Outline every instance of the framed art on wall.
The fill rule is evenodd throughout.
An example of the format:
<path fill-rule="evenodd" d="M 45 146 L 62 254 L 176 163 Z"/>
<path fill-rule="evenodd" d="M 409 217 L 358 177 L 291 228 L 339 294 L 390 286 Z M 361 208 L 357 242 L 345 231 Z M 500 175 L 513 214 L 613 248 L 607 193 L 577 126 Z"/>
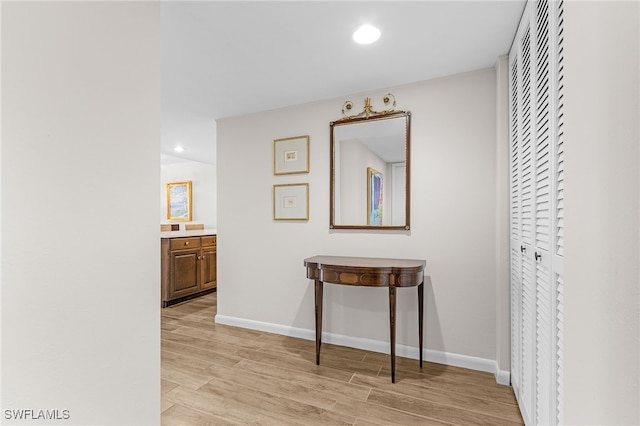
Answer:
<path fill-rule="evenodd" d="M 383 174 L 368 166 L 367 173 L 367 182 L 368 188 L 367 197 L 368 206 L 367 225 L 382 225 L 382 209 L 383 195 L 382 190 Z"/>
<path fill-rule="evenodd" d="M 308 183 L 296 183 L 294 184 L 287 184 L 273 185 L 273 220 L 309 220 L 309 187 Z"/>
<path fill-rule="evenodd" d="M 301 173 L 309 173 L 309 135 L 274 140 L 274 174 L 277 175 Z"/>
<path fill-rule="evenodd" d="M 192 195 L 191 193 L 192 181 L 183 181 L 181 182 L 171 182 L 166 184 L 167 202 L 167 220 L 186 221 L 192 221 Z"/>

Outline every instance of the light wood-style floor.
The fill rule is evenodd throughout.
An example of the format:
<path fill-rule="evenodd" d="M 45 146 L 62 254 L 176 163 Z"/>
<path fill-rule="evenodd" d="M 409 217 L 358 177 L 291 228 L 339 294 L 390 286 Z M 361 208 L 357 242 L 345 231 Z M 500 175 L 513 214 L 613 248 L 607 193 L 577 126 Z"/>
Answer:
<path fill-rule="evenodd" d="M 426 362 L 421 371 L 416 360 L 396 357 L 396 384 L 390 382 L 389 355 L 322 343 L 321 366 L 315 366 L 315 342 L 273 334 L 215 324 L 217 293 L 212 294 L 162 310 L 162 425 L 424 425 L 436 424 L 473 425 L 519 425 L 523 424 L 511 387 L 496 384 L 492 374 Z"/>

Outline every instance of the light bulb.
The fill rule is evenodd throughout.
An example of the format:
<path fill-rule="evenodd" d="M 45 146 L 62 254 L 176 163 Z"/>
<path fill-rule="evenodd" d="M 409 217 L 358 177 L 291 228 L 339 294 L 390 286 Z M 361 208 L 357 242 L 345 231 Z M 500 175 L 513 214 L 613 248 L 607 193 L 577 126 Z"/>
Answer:
<path fill-rule="evenodd" d="M 376 41 L 380 38 L 381 32 L 378 28 L 368 24 L 366 24 L 359 27 L 353 34 L 353 39 L 356 43 L 361 44 L 370 44 Z"/>

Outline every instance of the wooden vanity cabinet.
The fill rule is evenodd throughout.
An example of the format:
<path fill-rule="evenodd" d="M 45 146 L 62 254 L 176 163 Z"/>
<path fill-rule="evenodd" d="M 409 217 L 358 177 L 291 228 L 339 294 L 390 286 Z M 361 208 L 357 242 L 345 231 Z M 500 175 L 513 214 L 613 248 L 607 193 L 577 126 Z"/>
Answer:
<path fill-rule="evenodd" d="M 165 307 L 175 303 L 213 291 L 216 287 L 216 235 L 207 235 L 209 236 L 161 238 L 161 270 L 162 306 Z"/>
<path fill-rule="evenodd" d="M 201 237 L 201 282 L 201 288 L 204 289 L 215 288 L 217 283 L 217 260 L 216 256 L 217 252 L 216 247 L 216 236 L 209 236 L 205 237 Z"/>

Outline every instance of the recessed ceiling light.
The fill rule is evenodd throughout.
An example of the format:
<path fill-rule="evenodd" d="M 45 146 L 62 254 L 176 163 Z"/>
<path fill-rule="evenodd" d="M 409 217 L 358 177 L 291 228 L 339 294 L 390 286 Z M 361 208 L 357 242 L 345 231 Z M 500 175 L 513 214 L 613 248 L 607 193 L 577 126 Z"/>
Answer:
<path fill-rule="evenodd" d="M 182 145 L 178 145 L 174 147 L 174 151 L 177 152 L 182 152 L 184 151 L 184 147 L 180 146 Z"/>
<path fill-rule="evenodd" d="M 356 43 L 361 44 L 370 44 L 376 41 L 380 38 L 381 32 L 378 28 L 368 24 L 366 24 L 359 27 L 353 34 L 353 39 Z"/>

